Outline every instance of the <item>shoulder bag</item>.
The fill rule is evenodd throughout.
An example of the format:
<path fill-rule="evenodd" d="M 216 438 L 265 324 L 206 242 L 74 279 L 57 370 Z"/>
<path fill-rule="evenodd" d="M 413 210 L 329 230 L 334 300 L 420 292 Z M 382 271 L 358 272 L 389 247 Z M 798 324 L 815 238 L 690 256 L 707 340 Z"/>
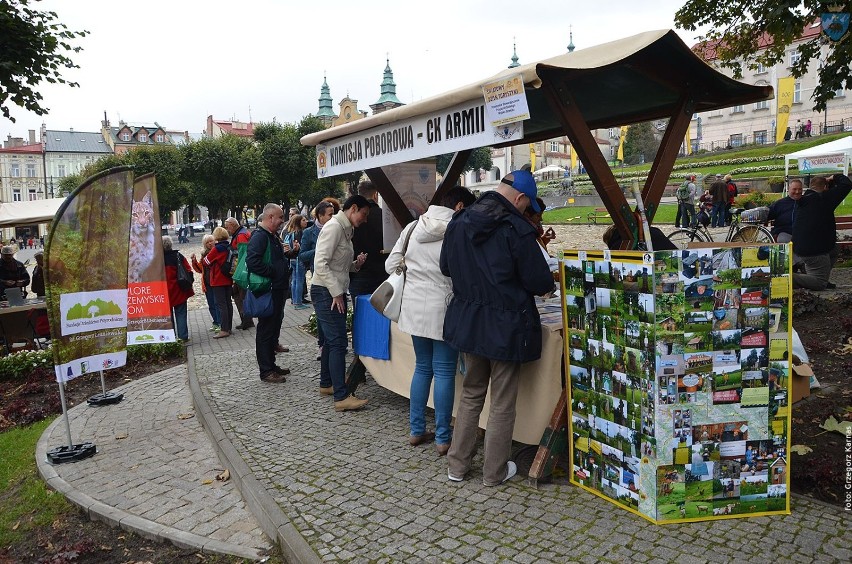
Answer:
<path fill-rule="evenodd" d="M 176 277 L 178 286 L 185 291 L 192 289 L 194 281 L 194 274 L 185 267 L 184 262 L 186 260 L 178 251 L 177 256 L 177 272 Z"/>
<path fill-rule="evenodd" d="M 238 263 L 233 278 L 234 283 L 241 288 L 260 294 L 267 292 L 271 289 L 271 278 L 247 270 L 246 259 L 248 244 L 240 244 L 238 247 Z M 267 239 L 267 246 L 264 254 L 263 261 L 266 265 L 271 265 L 271 242 Z M 252 236 L 257 236 L 258 231 L 256 231 Z"/>
<path fill-rule="evenodd" d="M 371 305 L 381 314 L 392 321 L 398 321 L 400 315 L 402 298 L 407 268 L 405 264 L 405 258 L 410 238 L 416 226 L 416 224 L 409 232 L 406 237 L 402 250 L 402 257 L 399 264 L 386 280 L 382 282 L 379 286 L 372 294 L 370 298 Z"/>

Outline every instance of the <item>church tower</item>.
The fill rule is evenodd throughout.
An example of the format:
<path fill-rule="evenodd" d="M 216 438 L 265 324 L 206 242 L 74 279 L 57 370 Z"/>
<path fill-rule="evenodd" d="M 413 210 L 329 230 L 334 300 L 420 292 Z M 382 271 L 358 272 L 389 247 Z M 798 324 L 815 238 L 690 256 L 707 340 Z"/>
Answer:
<path fill-rule="evenodd" d="M 330 89 L 327 83 L 326 77 L 324 74 L 324 81 L 321 90 L 321 94 L 319 100 L 319 110 L 316 116 L 319 118 L 326 128 L 330 127 L 333 120 L 338 116 L 333 112 L 332 98 L 330 95 Z"/>
<path fill-rule="evenodd" d="M 369 105 L 374 115 L 390 109 L 404 105 L 396 96 L 396 85 L 393 79 L 393 73 L 389 65 L 389 57 L 384 70 L 384 77 L 381 86 L 381 95 L 377 102 Z"/>

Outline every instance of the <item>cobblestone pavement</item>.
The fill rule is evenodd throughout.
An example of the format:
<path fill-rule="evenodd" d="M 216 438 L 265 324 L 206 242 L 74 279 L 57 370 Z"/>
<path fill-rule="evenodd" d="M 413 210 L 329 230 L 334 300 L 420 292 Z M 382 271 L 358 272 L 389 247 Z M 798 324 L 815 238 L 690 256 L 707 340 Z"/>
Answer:
<path fill-rule="evenodd" d="M 190 305 L 189 388 L 180 367 L 124 386 L 127 399 L 119 406 L 97 409 L 77 407 L 72 412 L 74 438 L 97 440 L 100 453 L 86 462 L 42 469 L 50 484 L 69 496 L 98 501 L 84 505 L 107 521 L 113 510 L 141 508 L 155 523 L 142 531 L 165 538 L 167 529 L 160 519 L 196 527 L 192 533 L 212 544 L 215 532 L 235 531 L 231 539 L 250 551 L 267 546 L 257 527 L 279 543 L 288 561 L 299 562 L 656 562 L 727 562 L 738 558 L 759 561 L 780 557 L 793 562 L 852 562 L 851 514 L 800 496 L 793 497 L 793 515 L 656 526 L 560 479 L 535 489 L 518 476 L 503 486 L 488 489 L 481 484 L 481 452 L 467 480 L 459 484 L 447 481 L 445 460 L 436 456 L 433 445 L 414 448 L 407 444 L 408 401 L 368 381 L 358 392 L 371 402 L 362 412 L 335 413 L 330 397 L 319 395 L 315 341 L 298 327 L 307 321 L 310 310 L 294 311 L 288 303 L 280 341 L 292 351 L 279 357 L 279 364 L 292 370 L 284 385 L 260 382 L 254 356 L 254 329 L 238 331 L 226 339 L 211 340 L 206 304 L 197 299 Z M 37 456 L 42 462 L 46 446 L 64 443 L 64 430 L 55 423 L 43 435 Z M 230 521 L 225 527 L 204 531 L 202 515 L 217 511 Z M 212 478 L 223 466 L 232 469 L 232 482 L 199 486 L 203 480 Z M 197 417 L 181 421 L 176 415 L 191 412 L 190 389 Z M 146 520 L 131 515 L 120 521 L 124 527 Z M 91 478 L 86 469 L 101 473 L 102 479 Z M 173 499 L 185 501 L 179 505 L 164 505 Z M 206 435 L 200 431 L 199 419 L 206 425 Z"/>

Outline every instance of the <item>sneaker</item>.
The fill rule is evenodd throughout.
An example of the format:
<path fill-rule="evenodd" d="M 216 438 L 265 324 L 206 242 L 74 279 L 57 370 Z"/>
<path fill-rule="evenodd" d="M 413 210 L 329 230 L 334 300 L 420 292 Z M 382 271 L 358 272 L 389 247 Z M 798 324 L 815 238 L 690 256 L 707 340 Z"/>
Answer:
<path fill-rule="evenodd" d="M 304 304 L 298 304 L 293 306 L 293 309 L 298 310 L 310 309 L 312 307 L 311 306 Z"/>
<path fill-rule="evenodd" d="M 450 481 L 457 482 L 462 482 L 464 479 L 464 477 L 457 477 L 451 474 L 450 470 L 448 470 L 448 478 Z"/>
<path fill-rule="evenodd" d="M 346 411 L 357 410 L 363 408 L 369 401 L 365 399 L 360 399 L 351 394 L 343 400 L 334 402 L 334 409 L 339 412 Z"/>
<path fill-rule="evenodd" d="M 209 331 L 214 332 L 218 332 L 222 329 L 221 328 L 218 324 L 213 323 L 209 329 Z"/>
<path fill-rule="evenodd" d="M 280 344 L 277 344 L 275 350 L 276 353 L 285 353 L 289 352 L 289 348 L 284 346 Z"/>
<path fill-rule="evenodd" d="M 483 481 L 483 485 L 488 486 L 496 486 L 506 482 L 516 475 L 517 471 L 517 465 L 512 461 L 507 461 L 507 474 L 505 478 L 500 482 L 496 484 L 490 484 Z"/>
<path fill-rule="evenodd" d="M 319 390 L 320 395 L 333 395 L 333 386 L 325 387 L 321 386 Z"/>

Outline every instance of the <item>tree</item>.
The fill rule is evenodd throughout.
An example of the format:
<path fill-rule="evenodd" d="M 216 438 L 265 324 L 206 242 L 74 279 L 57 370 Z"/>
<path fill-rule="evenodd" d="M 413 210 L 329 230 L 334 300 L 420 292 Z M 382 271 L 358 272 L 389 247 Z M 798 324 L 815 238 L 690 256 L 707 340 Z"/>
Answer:
<path fill-rule="evenodd" d="M 624 153 L 624 163 L 633 165 L 653 161 L 659 148 L 660 142 L 655 135 L 655 129 L 652 122 L 641 122 L 630 126 L 625 137 Z"/>
<path fill-rule="evenodd" d="M 465 165 L 462 172 L 467 172 L 473 170 L 490 170 L 493 166 L 490 147 L 481 147 L 473 150 Z M 454 154 L 450 153 L 436 156 L 436 169 L 439 174 L 445 175 Z"/>
<path fill-rule="evenodd" d="M 755 70 L 760 63 L 768 68 L 785 61 L 787 48 L 801 37 L 803 31 L 826 11 L 825 2 L 814 0 L 757 2 L 741 0 L 722 2 L 715 0 L 689 0 L 675 15 L 675 22 L 678 27 L 694 32 L 698 27 L 712 26 L 702 40 L 713 49 L 721 66 L 732 69 L 735 78 L 741 78 L 743 65 Z M 814 111 L 824 111 L 828 100 L 834 98 L 835 90 L 852 88 L 852 43 L 848 39 L 823 47 L 824 39 L 820 35 L 796 46 L 801 58 L 789 67 L 791 73 L 796 79 L 806 74 L 813 59 L 819 62 L 818 83 L 813 93 Z"/>
<path fill-rule="evenodd" d="M 61 69 L 80 68 L 64 52 L 80 52 L 81 47 L 72 47 L 70 40 L 87 36 L 88 31 L 69 31 L 66 26 L 57 20 L 57 13 L 50 11 L 41 11 L 30 8 L 31 0 L 1 0 L 0 5 L 0 111 L 12 122 L 17 121 L 11 115 L 8 102 L 40 115 L 46 114 L 50 110 L 41 105 L 42 95 L 33 89 L 43 80 L 52 83 L 66 84 L 71 87 L 78 87 L 79 83 L 66 81 L 62 76 Z"/>

